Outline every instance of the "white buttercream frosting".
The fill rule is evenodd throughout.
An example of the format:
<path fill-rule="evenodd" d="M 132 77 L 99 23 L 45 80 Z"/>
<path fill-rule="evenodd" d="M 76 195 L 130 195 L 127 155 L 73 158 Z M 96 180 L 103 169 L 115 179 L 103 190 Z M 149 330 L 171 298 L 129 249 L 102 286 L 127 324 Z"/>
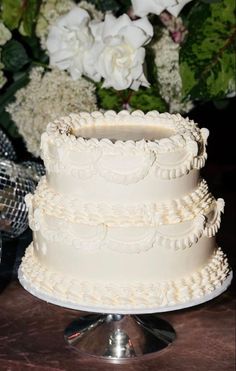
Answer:
<path fill-rule="evenodd" d="M 104 115 L 100 112 L 72 114 L 68 117 L 64 117 L 49 124 L 47 128 L 47 132 L 43 134 L 41 146 L 42 156 L 48 171 L 54 173 L 68 173 L 82 179 L 90 178 L 97 174 L 112 183 L 129 184 L 138 182 L 144 178 L 153 170 L 157 177 L 165 179 L 173 179 L 184 175 L 193 169 L 200 169 L 204 164 L 207 157 L 206 149 L 207 139 L 209 133 L 207 129 L 199 129 L 194 122 L 188 119 L 183 119 L 180 115 L 160 114 L 156 111 L 151 111 L 145 115 L 142 111 L 135 111 L 131 114 L 127 111 L 122 111 L 117 114 L 113 111 L 107 111 Z M 114 140 L 113 133 L 109 139 L 105 137 L 110 130 L 116 128 L 116 134 L 119 139 L 118 127 L 120 130 L 122 139 L 128 126 L 127 140 Z M 91 135 L 99 129 L 99 138 L 93 137 L 86 139 L 80 136 L 85 128 Z M 173 134 L 166 137 L 165 132 Z M 75 162 L 72 158 L 76 152 Z M 70 159 L 70 167 L 66 166 Z M 139 137 L 136 141 L 131 138 Z"/>
<path fill-rule="evenodd" d="M 216 233 L 220 225 L 220 215 L 223 210 L 222 205 L 223 199 L 216 200 L 212 199 L 210 204 L 203 200 L 203 204 L 207 208 L 199 213 L 199 204 L 191 204 L 193 210 L 198 211 L 197 215 L 193 218 L 189 218 L 189 213 L 185 213 L 189 219 L 180 221 L 179 214 L 174 215 L 171 206 L 167 204 L 160 208 L 156 207 L 155 215 L 150 215 L 150 220 L 145 220 L 148 210 L 145 206 L 139 208 L 141 213 L 134 218 L 132 211 L 128 209 L 123 205 L 116 205 L 117 213 L 117 218 L 113 219 L 113 211 L 104 217 L 104 208 L 100 204 L 100 220 L 96 219 L 92 220 L 92 209 L 94 213 L 99 209 L 97 205 L 87 205 L 88 211 L 87 219 L 80 215 L 82 209 L 82 205 L 71 202 L 67 210 L 63 209 L 63 201 L 60 199 L 51 199 L 38 190 L 36 194 L 41 197 L 27 195 L 26 200 L 29 211 L 29 224 L 32 230 L 36 232 L 39 231 L 47 241 L 52 241 L 55 243 L 62 241 L 67 245 L 72 245 L 83 249 L 86 245 L 88 250 L 94 250 L 94 240 L 96 240 L 95 246 L 99 249 L 108 248 L 118 252 L 133 253 L 138 253 L 146 251 L 153 247 L 162 245 L 176 250 L 190 247 L 197 242 L 202 235 L 213 237 Z M 167 210 L 172 216 L 172 220 L 176 220 L 174 224 L 166 223 L 168 216 Z M 149 207 L 149 212 L 153 212 L 153 208 Z M 173 200 L 173 205 L 178 201 Z M 123 214 L 120 212 L 123 206 Z M 125 219 L 125 215 L 130 217 Z M 142 219 L 146 224 L 142 224 Z M 155 222 L 151 224 L 151 220 Z"/>
<path fill-rule="evenodd" d="M 26 202 L 29 208 L 30 222 L 33 226 L 32 217 L 32 210 L 41 209 L 49 214 L 67 221 L 91 224 L 99 224 L 103 223 L 109 226 L 118 225 L 122 226 L 129 225 L 147 225 L 154 226 L 168 223 L 172 224 L 192 219 L 201 213 L 205 213 L 213 208 L 215 204 L 214 197 L 209 193 L 207 184 L 205 180 L 201 180 L 197 188 L 192 192 L 180 198 L 159 202 L 137 202 L 130 204 L 117 201 L 112 203 L 110 202 L 85 202 L 82 198 L 72 195 L 63 195 L 52 190 L 48 185 L 46 177 L 43 177 L 40 182 L 34 195 L 28 194 L 26 197 Z"/>
<path fill-rule="evenodd" d="M 33 283 L 35 290 L 63 301 L 66 305 L 67 302 L 95 308 L 100 307 L 113 309 L 117 307 L 137 309 L 180 304 L 203 296 L 210 293 L 222 284 L 228 275 L 229 269 L 227 260 L 220 247 L 213 252 L 211 259 L 204 265 L 187 277 L 181 277 L 176 280 L 149 282 L 143 282 L 140 276 L 135 282 L 123 284 L 112 281 L 100 281 L 98 278 L 96 283 L 81 280 L 79 276 L 66 275 L 47 267 L 39 262 L 34 253 L 33 244 L 27 250 L 21 266 L 21 271 L 25 282 Z"/>

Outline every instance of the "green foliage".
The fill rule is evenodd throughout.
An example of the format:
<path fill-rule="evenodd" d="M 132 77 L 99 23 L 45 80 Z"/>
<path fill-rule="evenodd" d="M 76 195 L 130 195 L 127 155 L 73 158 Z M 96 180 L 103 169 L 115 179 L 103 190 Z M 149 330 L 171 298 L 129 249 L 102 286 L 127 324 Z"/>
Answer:
<path fill-rule="evenodd" d="M 7 42 L 2 49 L 2 56 L 1 54 L 2 60 L 3 65 L 4 63 L 4 68 L 8 71 L 9 71 L 13 72 L 18 71 L 30 61 L 28 56 L 24 47 L 21 43 L 14 39 Z"/>
<path fill-rule="evenodd" d="M 41 49 L 39 39 L 34 35 L 31 37 L 22 37 L 21 40 L 24 44 L 27 49 L 28 52 L 30 57 L 32 60 L 40 62 L 43 65 L 48 66 L 49 58 L 45 51 Z"/>
<path fill-rule="evenodd" d="M 11 138 L 15 138 L 19 137 L 18 129 L 17 128 L 15 124 L 11 119 L 11 117 L 9 113 L 5 111 L 3 111 L 2 115 L 1 113 L 0 123 L 0 127 L 4 128 L 6 132 Z"/>
<path fill-rule="evenodd" d="M 22 18 L 22 22 L 21 24 L 20 31 L 23 35 L 27 36 L 31 36 L 33 33 L 34 25 L 36 20 L 36 16 L 39 8 L 40 2 L 41 1 L 33 0 L 29 0 L 25 2 L 25 6 Z"/>
<path fill-rule="evenodd" d="M 112 11 L 116 12 L 119 8 L 119 5 L 117 1 L 115 0 L 89 0 L 89 2 L 95 5 L 97 9 L 98 9 L 104 12 L 107 11 Z"/>
<path fill-rule="evenodd" d="M 97 9 L 101 10 L 103 12 L 109 11 L 113 11 L 115 13 L 119 12 L 117 13 L 121 14 L 127 11 L 128 9 L 131 5 L 131 1 L 129 0 L 89 0 L 87 1 L 95 5 Z"/>
<path fill-rule="evenodd" d="M 224 98 L 227 93 L 230 81 L 235 80 L 235 44 L 236 36 L 234 0 L 223 0 L 219 2 L 211 2 L 210 4 L 202 3 L 196 3 L 189 14 L 187 27 L 189 32 L 186 41 L 181 50 L 180 55 L 180 68 L 183 84 L 183 94 L 185 97 L 189 96 L 193 99 L 198 99 L 207 100 Z"/>
<path fill-rule="evenodd" d="M 29 81 L 28 71 L 24 71 L 26 72 L 19 72 L 13 75 L 13 79 L 14 79 L 13 83 L 9 86 L 5 92 L 5 93 L 0 95 L 0 126 L 4 127 L 7 132 L 11 137 L 15 137 L 18 136 L 18 132 L 16 127 L 9 114 L 5 111 L 5 107 L 14 99 L 14 95 L 18 89 L 19 89 L 25 86 Z"/>
<path fill-rule="evenodd" d="M 3 21 L 7 27 L 11 30 L 17 28 L 20 22 L 23 12 L 22 1 L 20 0 L 2 0 L 2 17 Z"/>
<path fill-rule="evenodd" d="M 98 103 L 100 107 L 106 110 L 115 110 L 117 111 L 121 109 L 123 101 L 121 94 L 119 94 L 119 92 L 111 88 L 109 89 L 105 89 L 101 87 L 101 84 L 98 84 L 97 87 L 97 95 Z"/>
<path fill-rule="evenodd" d="M 133 93 L 130 100 L 130 104 L 133 110 L 134 109 L 139 109 L 144 111 L 145 112 L 152 110 L 158 110 L 159 112 L 163 112 L 167 110 L 167 106 L 165 102 L 161 97 L 159 94 L 158 90 L 154 87 L 149 87 L 151 88 L 140 88 L 137 92 L 133 92 Z"/>
<path fill-rule="evenodd" d="M 25 73 L 20 73 L 16 74 L 13 76 L 14 80 L 12 84 L 8 87 L 4 94 L 1 94 L 0 99 L 0 115 L 2 114 L 5 108 L 5 106 L 9 103 L 14 99 L 14 95 L 18 89 L 19 89 L 26 85 L 29 81 L 28 71 L 23 72 Z"/>
<path fill-rule="evenodd" d="M 7 27 L 11 30 L 18 29 L 24 35 L 28 36 L 32 35 L 34 26 L 36 19 L 37 14 L 41 1 L 33 0 L 2 0 L 2 14 L 1 14 L 3 21 Z"/>
<path fill-rule="evenodd" d="M 121 91 L 117 91 L 113 89 L 107 89 L 101 88 L 101 84 L 98 84 L 97 92 L 98 102 L 99 107 L 106 110 L 113 110 L 118 111 L 123 109 L 123 105 L 130 104 L 132 109 L 138 109 L 142 110 L 146 112 L 150 110 L 157 110 L 163 112 L 167 110 L 167 106 L 165 102 L 161 97 L 156 87 L 145 88 L 141 88 L 137 91 L 129 90 Z"/>

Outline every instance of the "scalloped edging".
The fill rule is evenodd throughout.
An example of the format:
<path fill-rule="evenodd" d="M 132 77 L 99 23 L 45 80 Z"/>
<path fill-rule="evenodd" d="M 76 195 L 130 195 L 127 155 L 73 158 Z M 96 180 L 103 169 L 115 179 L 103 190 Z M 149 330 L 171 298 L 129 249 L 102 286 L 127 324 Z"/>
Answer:
<path fill-rule="evenodd" d="M 211 237 L 215 235 L 218 231 L 220 227 L 221 221 L 221 214 L 224 213 L 225 202 L 224 199 L 220 198 L 218 198 L 216 202 L 216 206 L 214 210 L 214 215 L 212 219 L 207 221 L 205 230 L 204 231 L 204 235 L 210 238 Z"/>
<path fill-rule="evenodd" d="M 155 237 L 156 237 L 154 246 L 158 247 L 159 246 L 168 246 L 168 248 L 173 248 L 171 249 L 177 250 L 181 249 L 183 250 L 192 246 L 192 245 L 197 243 L 198 241 L 202 236 L 203 235 L 206 223 L 206 218 L 203 214 L 199 214 L 193 221 L 193 224 L 190 230 L 189 229 L 186 233 L 179 236 L 176 232 L 176 236 L 169 236 L 168 234 L 164 234 L 157 230 Z"/>
<path fill-rule="evenodd" d="M 207 139 L 209 133 L 208 129 L 199 129 L 195 123 L 187 118 L 183 118 L 180 114 L 172 115 L 167 113 L 161 114 L 156 111 L 151 111 L 145 114 L 141 111 L 135 111 L 131 113 L 124 111 L 117 113 L 113 111 L 108 111 L 104 113 L 98 112 L 74 114 L 64 117 L 48 124 L 46 133 L 42 134 L 41 148 L 42 156 L 48 171 L 57 173 L 62 171 L 84 179 L 84 177 L 98 174 L 110 182 L 122 184 L 128 184 L 135 183 L 145 178 L 149 173 L 152 168 L 154 168 L 156 176 L 165 179 L 173 179 L 185 175 L 192 169 L 199 169 L 204 166 L 207 155 L 206 151 Z M 115 169 L 105 168 L 100 163 L 101 161 L 90 164 L 90 168 L 89 175 L 86 169 L 80 168 L 78 164 L 67 166 L 62 165 L 63 155 L 59 161 L 51 160 L 51 156 L 48 150 L 48 142 L 51 138 L 57 149 L 64 145 L 69 149 L 81 152 L 86 151 L 92 152 L 96 149 L 100 150 L 102 154 L 114 154 L 118 157 L 124 155 L 133 156 L 142 155 L 147 157 L 143 164 L 139 168 L 133 173 L 132 165 L 129 173 L 123 173 Z M 136 141 L 130 140 L 125 141 L 119 140 L 113 142 L 109 139 L 105 138 L 99 139 L 94 138 L 88 139 L 81 137 L 76 137 L 76 132 L 80 127 L 88 125 L 94 125 L 98 126 L 105 125 L 124 125 L 128 122 L 131 125 L 137 126 L 142 125 L 150 126 L 155 125 L 166 127 L 173 130 L 174 134 L 167 138 L 162 138 L 158 140 L 140 140 Z M 187 152 L 183 156 L 182 161 L 174 162 L 159 162 L 160 155 L 172 153 L 179 150 Z"/>
<path fill-rule="evenodd" d="M 154 282 L 147 284 L 138 281 L 129 285 L 122 285 L 116 282 L 99 282 L 99 279 L 94 285 L 87 281 L 81 281 L 76 277 L 49 270 L 38 261 L 34 254 L 33 243 L 27 249 L 20 266 L 21 278 L 31 289 L 37 297 L 37 292 L 50 297 L 56 300 L 62 301 L 66 307 L 68 303 L 75 306 L 79 305 L 97 308 L 101 307 L 109 309 L 123 308 L 128 310 L 132 308 L 139 309 L 179 305 L 205 296 L 211 293 L 216 289 L 222 286 L 229 275 L 230 270 L 227 259 L 221 248 L 217 248 L 212 255 L 211 259 L 206 263 L 206 265 L 191 275 L 175 280 Z"/>
<path fill-rule="evenodd" d="M 162 226 L 156 227 L 145 226 L 144 228 L 137 227 L 135 232 L 131 230 L 127 237 L 122 239 L 122 226 L 117 228 L 105 226 L 104 224 L 100 224 L 91 226 L 80 224 L 67 223 L 65 228 L 65 221 L 62 219 L 58 219 L 54 226 L 49 227 L 43 216 L 42 209 L 36 209 L 34 212 L 30 211 L 29 224 L 33 232 L 39 232 L 45 241 L 54 243 L 55 245 L 60 244 L 70 247 L 90 252 L 107 249 L 115 252 L 129 254 L 136 254 L 143 253 L 153 248 L 158 248 L 162 247 L 175 250 L 183 250 L 197 244 L 199 240 L 203 235 L 212 238 L 215 234 L 213 233 L 209 236 L 207 236 L 207 228 L 206 228 L 208 217 L 200 213 L 190 224 L 186 226 L 184 231 L 178 231 L 178 228 L 173 234 L 173 224 L 167 232 L 165 225 L 163 232 Z M 40 245 L 36 244 L 37 249 L 41 249 L 46 252 L 45 242 Z M 123 227 L 124 231 L 128 227 Z M 58 234 L 58 229 L 61 232 Z M 85 228 L 86 232 L 82 229 Z M 36 241 L 36 235 L 34 237 Z"/>

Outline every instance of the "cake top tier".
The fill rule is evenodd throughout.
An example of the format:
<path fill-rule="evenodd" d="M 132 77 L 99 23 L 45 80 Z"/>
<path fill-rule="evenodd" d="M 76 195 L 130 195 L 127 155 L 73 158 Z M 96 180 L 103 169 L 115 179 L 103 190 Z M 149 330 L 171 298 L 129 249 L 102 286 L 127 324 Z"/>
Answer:
<path fill-rule="evenodd" d="M 42 134 L 41 147 L 41 153 L 48 173 L 59 174 L 72 172 L 83 179 L 91 177 L 94 173 L 102 175 L 113 182 L 129 184 L 133 182 L 137 182 L 153 172 L 162 179 L 173 179 L 188 174 L 191 170 L 203 168 L 207 155 L 206 150 L 207 138 L 209 133 L 207 129 L 200 129 L 193 121 L 178 114 L 160 113 L 156 111 L 151 111 L 145 114 L 141 111 L 135 111 L 131 113 L 127 111 L 116 112 L 112 111 L 100 112 L 96 111 L 91 113 L 71 114 L 48 124 L 46 133 Z"/>
<path fill-rule="evenodd" d="M 161 147 L 165 147 L 168 151 L 173 150 L 175 146 L 183 146 L 183 141 L 191 141 L 196 143 L 195 146 L 197 153 L 197 144 L 206 141 L 209 133 L 207 129 L 199 129 L 196 123 L 178 114 L 160 113 L 156 111 L 151 111 L 145 114 L 139 110 L 131 113 L 125 110 L 118 113 L 114 111 L 107 111 L 104 113 L 96 111 L 91 113 L 82 112 L 79 114 L 71 114 L 67 117 L 63 117 L 49 124 L 47 128 L 47 133 L 55 137 L 63 137 L 67 142 L 67 138 L 73 139 L 79 139 L 79 142 L 84 142 L 94 144 L 100 142 L 104 144 L 114 144 L 122 146 L 138 146 L 144 142 L 150 145 L 154 143 Z"/>

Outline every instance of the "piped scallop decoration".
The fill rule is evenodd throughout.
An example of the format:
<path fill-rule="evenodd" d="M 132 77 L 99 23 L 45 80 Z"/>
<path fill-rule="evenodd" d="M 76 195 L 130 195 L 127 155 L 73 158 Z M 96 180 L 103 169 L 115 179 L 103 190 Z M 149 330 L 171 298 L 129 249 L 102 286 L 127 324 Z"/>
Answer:
<path fill-rule="evenodd" d="M 136 183 L 145 178 L 153 168 L 156 176 L 165 179 L 172 179 L 183 176 L 193 169 L 200 169 L 205 163 L 207 157 L 206 146 L 209 133 L 208 129 L 201 129 L 192 121 L 179 115 L 173 115 L 166 113 L 161 114 L 155 110 L 145 114 L 139 110 L 131 113 L 127 111 L 121 111 L 117 113 L 111 110 L 104 113 L 98 112 L 73 114 L 50 123 L 42 137 L 42 154 L 47 170 L 53 172 L 64 172 L 85 179 L 97 174 L 109 181 L 114 183 L 125 184 Z M 98 139 L 94 138 L 86 139 L 78 135 L 82 126 L 118 126 L 123 127 L 127 124 L 134 127 L 153 126 L 170 130 L 174 135 L 156 140 L 141 139 L 136 141 L 132 140 L 117 140 L 113 142 L 107 138 Z M 67 166 L 69 160 L 70 166 Z"/>
<path fill-rule="evenodd" d="M 204 235 L 210 238 L 211 237 L 215 235 L 218 231 L 220 227 L 221 219 L 221 215 L 224 211 L 225 202 L 224 201 L 222 198 L 218 198 L 220 199 L 217 199 L 215 208 L 212 210 L 210 214 L 208 214 L 207 220 L 206 227 L 204 231 Z"/>
<path fill-rule="evenodd" d="M 175 225 L 162 226 L 158 227 L 156 232 L 155 247 L 162 246 L 176 250 L 183 249 L 190 247 L 200 239 L 203 234 L 206 222 L 206 218 L 203 214 L 199 214 L 192 222 L 188 222 L 189 226 L 183 230 L 178 232 Z"/>
<path fill-rule="evenodd" d="M 101 248 L 103 242 L 106 237 L 107 227 L 103 225 L 91 226 L 83 224 L 74 224 L 70 223 L 65 227 L 63 220 L 57 219 L 57 223 L 53 225 L 48 226 L 45 220 L 42 221 L 40 231 L 41 234 L 45 240 L 55 243 L 65 244 L 72 247 L 77 249 L 86 250 L 86 252 L 94 251 Z M 57 232 L 60 231 L 60 233 Z"/>
<path fill-rule="evenodd" d="M 147 228 L 148 227 L 142 228 L 143 227 L 137 228 L 132 228 L 133 232 L 132 233 L 129 227 L 129 233 L 127 234 L 125 233 L 125 229 L 117 227 L 118 228 L 114 228 L 108 229 L 107 237 L 104 242 L 103 247 L 107 248 L 120 253 L 128 253 L 126 254 L 139 253 L 144 252 L 149 250 L 152 248 L 155 241 L 156 232 L 155 228 L 151 227 Z"/>

